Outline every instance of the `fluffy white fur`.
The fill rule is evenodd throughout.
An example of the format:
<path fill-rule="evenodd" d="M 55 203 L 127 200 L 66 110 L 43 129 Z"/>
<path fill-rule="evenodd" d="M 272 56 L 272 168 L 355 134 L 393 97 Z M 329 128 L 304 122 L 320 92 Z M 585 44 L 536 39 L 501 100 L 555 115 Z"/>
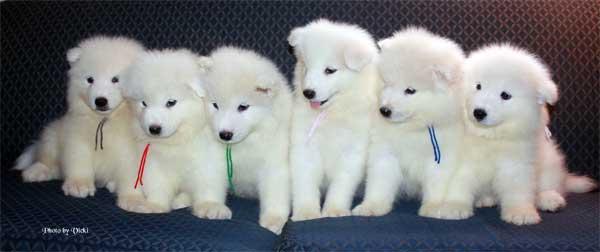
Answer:
<path fill-rule="evenodd" d="M 94 196 L 96 185 L 107 186 L 109 190 L 117 192 L 119 206 L 129 211 L 133 205 L 143 201 L 142 194 L 134 191 L 132 187 L 135 176 L 134 142 L 129 129 L 131 114 L 127 106 L 121 104 L 123 99 L 120 88 L 122 81 L 120 75 L 143 49 L 139 43 L 133 40 L 121 37 L 109 37 L 99 36 L 84 40 L 76 47 L 67 51 L 67 58 L 70 64 L 67 98 L 68 110 L 64 116 L 48 125 L 44 130 L 39 140 L 20 157 L 16 169 L 23 169 L 23 178 L 25 182 L 44 181 L 64 177 L 63 191 L 66 195 L 81 197 Z M 107 119 L 103 129 L 102 150 L 99 142 L 96 150 L 95 138 L 98 125 L 103 118 Z M 103 106 L 98 106 L 97 99 L 106 98 L 107 104 Z"/>
<path fill-rule="evenodd" d="M 245 197 L 258 197 L 260 201 L 260 225 L 279 235 L 288 218 L 290 211 L 290 200 L 288 154 L 289 128 L 292 100 L 292 94 L 286 79 L 270 60 L 251 51 L 233 47 L 221 47 L 212 52 L 210 56 L 202 58 L 205 73 L 203 80 L 207 93 L 208 108 L 214 139 L 220 141 L 220 152 L 213 154 L 207 164 L 222 173 L 226 171 L 225 146 L 231 145 L 233 168 L 233 181 L 236 194 Z M 220 190 L 224 190 L 228 185 L 227 181 L 221 181 Z"/>
<path fill-rule="evenodd" d="M 470 54 L 465 66 L 466 75 L 463 89 L 465 93 L 464 117 L 467 133 L 465 139 L 462 166 L 450 189 L 447 201 L 470 206 L 475 200 L 478 207 L 495 205 L 498 200 L 501 210 L 501 218 L 507 222 L 519 225 L 539 223 L 541 220 L 536 208 L 553 211 L 566 204 L 562 194 L 571 188 L 586 192 L 595 185 L 585 178 L 568 176 L 564 165 L 563 156 L 554 142 L 545 136 L 545 128 L 548 122 L 548 115 L 545 107 L 545 103 L 554 104 L 558 99 L 558 92 L 548 70 L 538 58 L 523 50 L 509 45 L 491 45 L 478 50 Z M 485 116 L 481 116 L 481 111 L 485 112 Z M 476 117 L 477 108 L 480 115 Z"/>
<path fill-rule="evenodd" d="M 377 216 L 386 214 L 391 211 L 393 203 L 398 193 L 405 196 L 422 198 L 422 204 L 418 215 L 439 218 L 457 218 L 457 216 L 468 216 L 473 213 L 456 211 L 456 206 L 442 204 L 450 180 L 457 169 L 463 129 L 460 106 L 461 102 L 460 84 L 463 74 L 464 53 L 458 44 L 448 39 L 435 35 L 424 29 L 410 27 L 396 33 L 391 37 L 378 42 L 381 49 L 378 67 L 384 86 L 380 96 L 380 115 L 374 122 L 369 150 L 365 197 L 363 202 L 352 211 L 354 215 Z M 428 129 L 431 125 L 435 131 L 441 155 L 439 165 L 435 160 L 433 147 Z"/>
<path fill-rule="evenodd" d="M 146 144 L 150 144 L 141 189 L 148 200 L 148 206 L 140 211 L 154 213 L 168 212 L 173 208 L 177 208 L 192 204 L 194 214 L 200 217 L 214 219 L 231 219 L 231 211 L 223 202 L 226 192 L 222 185 L 226 178 L 224 173 L 214 171 L 215 167 L 206 166 L 207 155 L 211 154 L 210 148 L 216 148 L 211 142 L 212 137 L 208 123 L 203 98 L 205 94 L 199 83 L 200 66 L 197 55 L 185 49 L 175 50 L 168 50 L 144 52 L 126 72 L 126 94 L 129 104 L 137 118 L 133 126 L 138 144 L 138 151 L 136 156 L 139 160 Z M 160 127 L 160 131 L 155 130 Z"/>
<path fill-rule="evenodd" d="M 377 73 L 375 65 L 377 50 L 374 40 L 369 33 L 357 26 L 320 19 L 304 26 L 293 29 L 287 41 L 293 47 L 297 60 L 294 76 L 295 98 L 293 108 L 290 154 L 290 166 L 292 177 L 292 191 L 293 213 L 292 220 L 297 221 L 325 217 L 347 216 L 351 214 L 350 209 L 354 193 L 363 176 L 368 142 L 368 134 L 376 106 Z M 321 113 L 325 113 L 320 123 L 316 128 L 313 135 L 309 138 L 310 129 Z M 322 212 L 320 205 L 320 187 L 326 188 L 327 192 Z M 303 94 L 308 90 L 314 91 L 314 96 L 310 99 Z"/>

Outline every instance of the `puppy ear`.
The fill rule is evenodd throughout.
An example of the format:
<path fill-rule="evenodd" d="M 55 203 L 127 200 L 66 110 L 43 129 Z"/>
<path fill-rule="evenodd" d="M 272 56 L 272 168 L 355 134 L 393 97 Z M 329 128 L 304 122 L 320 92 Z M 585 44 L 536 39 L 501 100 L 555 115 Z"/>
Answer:
<path fill-rule="evenodd" d="M 78 47 L 74 47 L 76 48 L 69 49 L 67 52 L 67 59 L 70 64 L 72 64 L 78 61 L 79 60 L 82 53 L 82 49 Z"/>
<path fill-rule="evenodd" d="M 202 98 L 206 96 L 206 94 L 205 90 L 203 86 L 204 85 L 201 79 L 199 78 L 195 78 L 195 79 L 191 81 L 188 85 L 194 92 L 198 97 Z"/>
<path fill-rule="evenodd" d="M 345 64 L 349 69 L 356 71 L 360 71 L 365 66 L 373 61 L 375 57 L 376 53 L 375 51 L 368 47 L 360 46 L 347 46 L 344 50 L 343 54 L 344 58 Z"/>
<path fill-rule="evenodd" d="M 451 81 L 453 77 L 452 72 L 448 69 L 446 69 L 442 67 L 437 66 L 433 66 L 431 69 L 431 73 L 433 78 L 435 87 L 440 90 L 447 90 Z"/>
<path fill-rule="evenodd" d="M 255 91 L 259 93 L 260 94 L 267 95 L 265 96 L 271 97 L 273 96 L 273 92 L 272 88 L 260 85 L 258 85 L 257 87 L 256 85 Z"/>
<path fill-rule="evenodd" d="M 273 97 L 278 90 L 279 85 L 277 85 L 280 81 L 284 81 L 277 78 L 276 79 L 265 77 L 259 76 L 258 79 L 259 80 L 259 84 L 255 87 L 255 91 L 262 95 L 266 95 L 268 97 Z"/>
<path fill-rule="evenodd" d="M 205 73 L 209 71 L 213 64 L 213 60 L 210 57 L 206 56 L 199 56 L 197 60 L 198 67 L 199 67 L 202 73 Z"/>
<path fill-rule="evenodd" d="M 557 102 L 559 97 L 558 90 L 558 89 L 555 83 L 551 80 L 548 80 L 538 86 L 537 91 L 538 104 L 543 105 L 546 103 L 553 105 Z"/>
<path fill-rule="evenodd" d="M 377 44 L 380 49 L 386 49 L 390 47 L 390 44 L 391 40 L 389 39 L 383 39 L 379 41 L 378 40 Z"/>
<path fill-rule="evenodd" d="M 304 31 L 305 30 L 301 27 L 296 27 L 298 28 L 295 28 L 291 31 L 289 36 L 288 36 L 287 40 L 290 46 L 295 47 L 299 45 L 301 40 L 302 35 Z"/>

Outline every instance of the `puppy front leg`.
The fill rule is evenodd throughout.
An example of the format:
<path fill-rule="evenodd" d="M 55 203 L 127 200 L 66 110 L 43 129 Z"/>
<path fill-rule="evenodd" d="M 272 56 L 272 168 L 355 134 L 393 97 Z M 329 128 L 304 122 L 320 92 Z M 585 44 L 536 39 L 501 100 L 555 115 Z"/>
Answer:
<path fill-rule="evenodd" d="M 355 192 L 364 175 L 365 156 L 365 152 L 361 152 L 354 150 L 343 157 L 339 162 L 338 166 L 334 168 L 336 170 L 328 189 L 322 213 L 323 217 L 339 217 L 351 215 L 350 209 Z"/>
<path fill-rule="evenodd" d="M 95 177 L 93 163 L 93 150 L 88 142 L 78 138 L 74 135 L 66 138 L 65 141 L 64 151 L 61 155 L 65 178 L 62 188 L 65 195 L 70 196 L 84 198 L 88 196 L 94 196 L 96 190 L 95 183 Z"/>
<path fill-rule="evenodd" d="M 310 149 L 306 146 L 298 146 L 298 147 L 293 148 L 290 154 L 290 166 L 292 186 L 292 194 L 293 214 L 291 219 L 294 221 L 300 221 L 321 218 L 320 195 L 320 185 L 322 180 L 323 172 L 321 166 L 321 161 L 316 149 Z"/>
<path fill-rule="evenodd" d="M 455 167 L 456 171 L 444 177 L 431 177 L 427 184 L 435 183 L 442 184 L 447 184 L 447 190 L 444 201 L 440 208 L 436 210 L 430 211 L 430 217 L 436 218 L 456 220 L 470 218 L 473 214 L 473 206 L 474 196 L 477 186 L 477 175 L 474 169 L 468 164 L 465 164 L 461 167 Z M 439 167 L 451 169 L 453 167 Z"/>
<path fill-rule="evenodd" d="M 394 156 L 392 152 L 388 151 L 384 148 L 380 148 L 374 147 L 377 148 L 370 152 L 367 168 L 367 173 L 365 195 L 363 202 L 352 210 L 353 215 L 366 216 L 381 216 L 390 212 L 402 178 L 402 174 L 400 170 L 398 159 Z"/>
<path fill-rule="evenodd" d="M 277 234 L 281 233 L 283 227 L 287 221 L 290 211 L 290 184 L 288 165 L 283 161 L 276 165 L 269 166 L 259 180 L 258 189 L 260 198 L 261 210 L 259 223 L 262 226 Z"/>
<path fill-rule="evenodd" d="M 145 168 L 145 172 L 143 179 L 144 184 L 141 188 L 146 198 L 146 203 L 139 208 L 141 208 L 139 212 L 146 213 L 165 213 L 171 211 L 170 204 L 173 199 L 178 188 L 177 174 L 170 174 L 160 169 L 163 168 L 168 169 L 168 167 L 162 167 L 152 160 L 148 160 Z M 138 191 L 140 188 L 138 184 Z"/>
<path fill-rule="evenodd" d="M 529 163 L 526 164 L 508 161 L 499 162 L 498 172 L 494 186 L 495 190 L 499 197 L 501 209 L 501 218 L 505 221 L 517 225 L 522 225 L 535 224 L 539 223 L 541 219 L 534 204 L 535 200 L 535 187 L 533 166 Z"/>
<path fill-rule="evenodd" d="M 540 210 L 553 212 L 565 207 L 567 203 L 563 195 L 564 191 L 564 182 L 567 177 L 567 170 L 565 166 L 563 154 L 559 151 L 558 146 L 555 146 L 554 141 L 549 142 L 544 140 L 541 145 L 540 157 L 538 157 L 537 170 L 537 190 L 536 205 Z"/>
<path fill-rule="evenodd" d="M 212 160 L 205 163 L 198 162 L 194 165 L 190 166 L 194 171 L 189 172 L 189 182 L 188 187 L 193 196 L 192 205 L 192 210 L 193 214 L 200 218 L 215 219 L 231 219 L 233 213 L 225 204 L 228 186 L 226 174 L 226 163 L 214 158 L 222 156 L 214 154 Z"/>
<path fill-rule="evenodd" d="M 112 181 L 116 181 L 117 206 L 124 210 L 132 212 L 144 213 L 161 212 L 147 202 L 142 189 L 134 187 L 137 179 L 137 168 L 132 154 L 128 155 L 124 153 L 115 165 L 116 169 L 114 172 L 115 175 Z"/>

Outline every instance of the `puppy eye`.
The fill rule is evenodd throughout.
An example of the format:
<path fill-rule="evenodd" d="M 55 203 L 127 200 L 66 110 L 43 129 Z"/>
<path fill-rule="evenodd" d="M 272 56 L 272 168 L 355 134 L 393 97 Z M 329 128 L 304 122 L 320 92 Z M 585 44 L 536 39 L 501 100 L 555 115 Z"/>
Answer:
<path fill-rule="evenodd" d="M 502 92 L 501 95 L 500 95 L 503 100 L 508 100 L 512 98 L 511 94 L 510 94 L 506 92 Z"/>
<path fill-rule="evenodd" d="M 477 90 L 481 90 L 481 84 L 479 83 L 477 83 L 476 88 Z"/>
<path fill-rule="evenodd" d="M 409 88 L 405 89 L 404 93 L 407 95 L 412 95 L 416 93 L 416 90 L 412 88 Z"/>
<path fill-rule="evenodd" d="M 242 112 L 248 109 L 249 107 L 249 105 L 245 104 L 240 104 L 237 109 L 239 112 Z"/>
<path fill-rule="evenodd" d="M 92 84 L 94 83 L 94 78 L 93 77 L 89 77 L 85 80 L 87 80 L 87 83 Z"/>
<path fill-rule="evenodd" d="M 334 73 L 338 70 L 337 69 L 329 68 L 329 67 L 325 69 L 324 73 L 327 75 L 329 75 Z"/>
<path fill-rule="evenodd" d="M 119 81 L 119 77 L 118 76 L 114 76 L 111 80 L 112 83 L 118 83 Z"/>
<path fill-rule="evenodd" d="M 147 107 L 147 103 L 146 105 L 145 101 L 142 101 L 141 103 L 143 107 Z"/>
<path fill-rule="evenodd" d="M 216 109 L 218 110 L 219 108 L 217 104 L 218 103 L 212 103 L 212 106 Z"/>
<path fill-rule="evenodd" d="M 177 100 L 174 100 L 172 99 L 167 101 L 166 106 L 168 108 L 175 106 L 177 104 Z"/>

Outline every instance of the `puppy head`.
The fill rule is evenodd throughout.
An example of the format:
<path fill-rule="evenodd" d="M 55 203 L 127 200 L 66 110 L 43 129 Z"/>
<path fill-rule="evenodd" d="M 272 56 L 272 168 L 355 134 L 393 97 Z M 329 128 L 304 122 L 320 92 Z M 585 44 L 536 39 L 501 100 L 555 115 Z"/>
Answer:
<path fill-rule="evenodd" d="M 70 65 L 69 76 L 69 91 L 74 99 L 81 99 L 92 110 L 102 114 L 109 114 L 120 105 L 123 100 L 120 88 L 122 84 L 122 78 L 121 73 L 132 63 L 136 56 L 144 50 L 143 46 L 134 40 L 122 37 L 110 37 L 98 36 L 84 40 L 76 47 L 67 51 L 67 59 Z"/>
<path fill-rule="evenodd" d="M 273 109 L 273 102 L 280 92 L 285 92 L 288 87 L 285 77 L 280 73 L 278 69 L 270 60 L 251 51 L 233 47 L 222 47 L 217 49 L 208 57 L 201 57 L 204 73 L 203 82 L 206 86 L 209 115 L 216 138 L 225 143 L 236 143 L 245 139 L 261 123 L 268 119 Z"/>
<path fill-rule="evenodd" d="M 384 85 L 380 98 L 380 113 L 383 117 L 392 122 L 404 122 L 414 119 L 425 120 L 432 124 L 436 119 L 436 115 L 445 115 L 444 111 L 448 111 L 454 107 L 451 89 L 458 87 L 462 77 L 462 67 L 465 57 L 461 48 L 454 41 L 435 35 L 424 29 L 410 27 L 395 33 L 392 37 L 384 39 L 379 42 L 381 50 L 378 65 L 378 70 Z"/>
<path fill-rule="evenodd" d="M 197 55 L 185 49 L 173 50 L 168 50 L 143 52 L 125 73 L 126 82 L 124 86 L 125 93 L 135 111 L 141 128 L 150 138 L 168 138 L 185 129 L 197 127 L 193 122 L 203 119 L 204 106 L 201 98 L 205 95 L 199 81 L 200 70 L 197 59 Z"/>
<path fill-rule="evenodd" d="M 312 108 L 317 109 L 327 106 L 333 102 L 337 93 L 342 93 L 356 82 L 356 78 L 364 68 L 375 60 L 377 49 L 373 39 L 370 34 L 358 26 L 332 22 L 324 19 L 320 19 L 305 26 L 293 29 L 288 37 L 288 41 L 297 58 L 298 64 L 303 64 L 303 72 L 297 77 L 301 79 L 298 91 L 309 101 Z"/>
<path fill-rule="evenodd" d="M 551 79 L 550 73 L 543 63 L 535 56 L 521 49 L 508 45 L 492 45 L 478 50 L 470 54 L 465 65 L 466 76 L 465 77 L 464 88 L 466 100 L 465 113 L 471 125 L 483 130 L 504 127 L 520 127 L 520 131 L 526 131 L 525 129 L 532 126 L 537 126 L 535 122 L 539 121 L 540 107 L 547 103 L 554 104 L 558 98 L 557 87 Z"/>

